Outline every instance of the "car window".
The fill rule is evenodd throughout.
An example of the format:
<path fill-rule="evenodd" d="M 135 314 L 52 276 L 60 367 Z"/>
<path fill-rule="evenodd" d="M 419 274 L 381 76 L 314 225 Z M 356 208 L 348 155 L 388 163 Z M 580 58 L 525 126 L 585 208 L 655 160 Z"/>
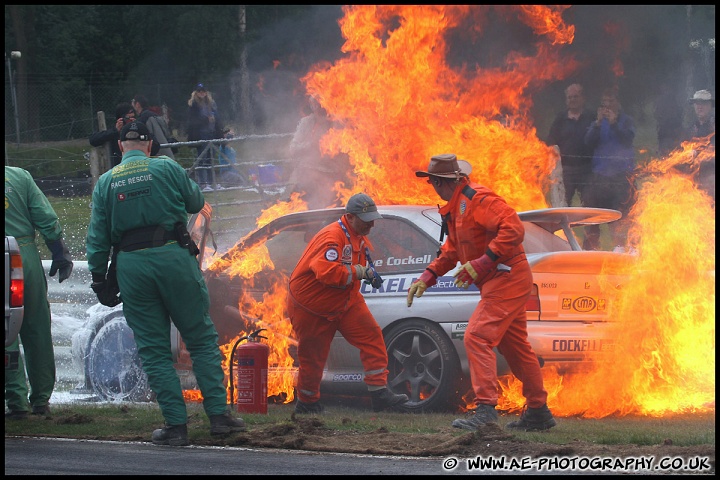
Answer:
<path fill-rule="evenodd" d="M 320 219 L 307 222 L 300 225 L 295 225 L 282 230 L 269 239 L 266 244 L 270 257 L 275 265 L 275 270 L 281 270 L 287 272 L 288 275 L 295 268 L 307 245 L 317 232 L 332 220 L 324 219 Z"/>
<path fill-rule="evenodd" d="M 398 217 L 385 216 L 384 218 L 377 220 L 369 235 L 370 240 L 373 244 L 374 250 L 371 254 L 377 270 L 381 274 L 392 274 L 409 271 L 423 271 L 435 257 L 438 249 L 438 243 L 414 225 L 406 220 Z"/>

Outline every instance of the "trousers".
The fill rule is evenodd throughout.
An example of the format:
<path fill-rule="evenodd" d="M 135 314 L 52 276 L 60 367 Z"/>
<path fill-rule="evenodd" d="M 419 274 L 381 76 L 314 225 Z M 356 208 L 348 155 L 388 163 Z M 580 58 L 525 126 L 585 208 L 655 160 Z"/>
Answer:
<path fill-rule="evenodd" d="M 23 321 L 19 336 L 24 352 L 24 367 L 21 359 L 18 369 L 5 372 L 5 386 L 6 402 L 12 411 L 29 411 L 28 405 L 35 407 L 48 405 L 55 385 L 56 371 L 51 329 L 51 314 L 47 294 L 47 282 L 38 250 L 33 241 L 25 242 L 18 239 L 22 258 L 25 289 L 25 301 Z"/>
<path fill-rule="evenodd" d="M 174 367 L 171 347 L 170 322 L 175 324 L 192 359 L 194 373 L 203 397 L 203 407 L 208 416 L 223 414 L 227 409 L 227 395 L 224 383 L 225 376 L 222 366 L 222 356 L 218 344 L 218 335 L 209 315 L 209 295 L 196 258 L 174 240 L 163 246 L 119 253 L 117 260 L 117 277 L 123 301 L 123 310 L 128 324 L 133 331 L 144 370 L 167 424 L 178 425 L 187 423 L 187 412 L 179 378 Z"/>
<path fill-rule="evenodd" d="M 298 344 L 299 367 L 297 385 L 297 392 L 299 400 L 305 403 L 314 403 L 320 399 L 320 385 L 325 365 L 335 333 L 339 331 L 349 343 L 360 350 L 360 357 L 364 370 L 364 382 L 370 386 L 386 386 L 388 373 L 387 366 L 388 361 L 387 352 L 381 330 L 362 297 L 358 301 L 350 303 L 343 314 L 331 321 L 324 317 L 315 315 L 302 308 L 291 298 L 288 302 L 288 313 Z"/>
<path fill-rule="evenodd" d="M 496 406 L 498 398 L 497 358 L 493 350 L 496 346 L 499 352 L 504 356 L 513 373 L 522 383 L 522 392 L 529 407 L 538 408 L 546 403 L 547 393 L 544 387 L 538 358 L 528 340 L 526 306 L 532 286 L 532 273 L 527 260 L 513 265 L 511 271 L 494 277 L 483 285 L 481 291 L 481 299 L 469 320 L 464 339 L 471 377 L 471 381 L 477 403 Z"/>

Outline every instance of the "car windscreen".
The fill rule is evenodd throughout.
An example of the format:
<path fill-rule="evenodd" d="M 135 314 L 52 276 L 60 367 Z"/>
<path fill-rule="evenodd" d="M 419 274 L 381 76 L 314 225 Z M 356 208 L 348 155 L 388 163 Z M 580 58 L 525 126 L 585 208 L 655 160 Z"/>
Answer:
<path fill-rule="evenodd" d="M 379 274 L 393 274 L 405 272 L 424 270 L 436 256 L 438 249 L 438 242 L 417 226 L 403 218 L 385 215 L 382 219 L 376 220 L 369 237 L 374 249 L 371 255 Z M 432 233 L 439 236 L 439 225 L 437 231 Z"/>
<path fill-rule="evenodd" d="M 369 237 L 374 248 L 371 255 L 379 274 L 399 273 L 409 271 L 422 271 L 435 257 L 439 243 L 416 226 L 403 218 L 386 216 L 382 219 L 376 220 Z M 309 242 L 320 229 L 335 219 L 311 219 L 301 224 L 294 224 L 282 229 L 264 241 L 270 256 L 276 268 L 289 273 L 293 270 Z"/>

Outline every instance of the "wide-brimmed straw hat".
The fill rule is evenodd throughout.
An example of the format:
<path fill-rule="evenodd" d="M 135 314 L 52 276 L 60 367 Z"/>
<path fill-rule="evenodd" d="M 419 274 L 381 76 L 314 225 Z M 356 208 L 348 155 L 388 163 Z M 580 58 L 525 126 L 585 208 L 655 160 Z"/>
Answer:
<path fill-rule="evenodd" d="M 456 154 L 441 154 L 432 156 L 427 171 L 415 171 L 417 177 L 426 177 L 433 176 L 445 178 L 453 178 L 457 179 L 461 177 L 466 177 L 471 173 L 472 169 L 471 165 L 466 160 L 458 160 Z"/>

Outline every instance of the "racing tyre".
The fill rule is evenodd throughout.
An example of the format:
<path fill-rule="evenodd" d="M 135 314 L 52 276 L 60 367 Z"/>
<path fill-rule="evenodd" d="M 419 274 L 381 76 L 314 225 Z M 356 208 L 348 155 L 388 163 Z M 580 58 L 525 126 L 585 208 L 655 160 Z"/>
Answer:
<path fill-rule="evenodd" d="M 87 360 L 88 376 L 92 390 L 100 399 L 108 401 L 122 401 L 145 402 L 153 400 L 153 395 L 148 383 L 147 376 L 142 368 L 133 333 L 123 317 L 118 317 L 110 320 L 101 327 L 90 344 Z"/>
<path fill-rule="evenodd" d="M 451 341 L 440 327 L 430 322 L 417 319 L 402 322 L 391 329 L 384 335 L 388 354 L 388 386 L 395 394 L 407 394 L 410 400 L 397 409 L 412 413 L 419 413 L 427 411 L 436 411 L 454 407 L 458 402 L 458 389 L 461 378 L 460 364 L 458 356 Z"/>

